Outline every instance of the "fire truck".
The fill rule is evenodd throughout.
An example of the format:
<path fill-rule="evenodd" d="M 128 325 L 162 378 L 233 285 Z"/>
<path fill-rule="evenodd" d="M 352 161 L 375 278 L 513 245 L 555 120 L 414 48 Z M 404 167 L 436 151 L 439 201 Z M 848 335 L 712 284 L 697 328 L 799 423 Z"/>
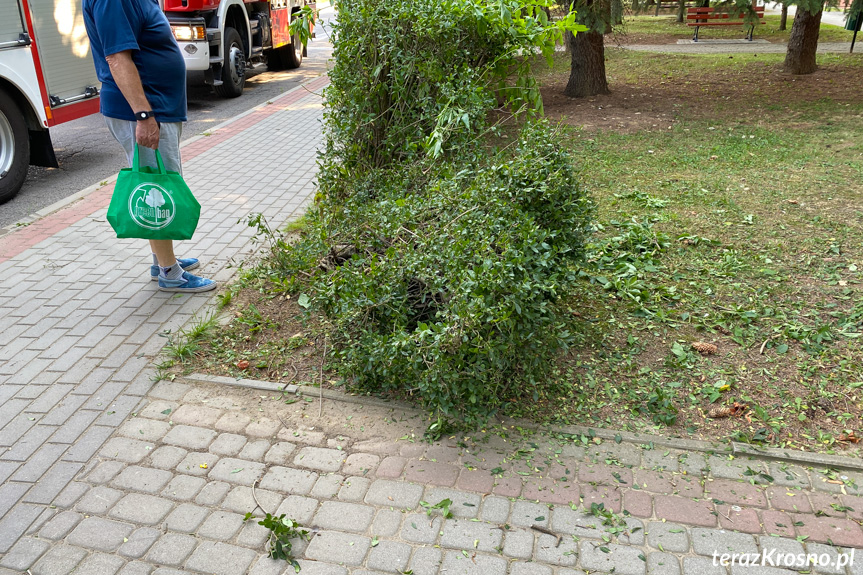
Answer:
<path fill-rule="evenodd" d="M 161 0 L 167 17 L 183 54 L 189 72 L 203 72 L 205 82 L 213 86 L 215 92 L 222 97 L 236 97 L 242 95 L 247 67 L 266 65 L 269 69 L 296 68 L 301 65 L 305 50 L 299 31 L 292 35 L 289 29 L 291 22 L 300 16 L 304 6 L 309 6 L 313 14 L 317 3 L 304 0 Z M 309 20 L 309 34 L 313 34 L 313 21 Z"/>
<path fill-rule="evenodd" d="M 81 10 L 81 0 L 0 0 L 0 204 L 14 196 L 23 184 L 29 165 L 58 167 L 48 129 L 56 125 L 98 112 L 100 84 L 97 80 Z"/>

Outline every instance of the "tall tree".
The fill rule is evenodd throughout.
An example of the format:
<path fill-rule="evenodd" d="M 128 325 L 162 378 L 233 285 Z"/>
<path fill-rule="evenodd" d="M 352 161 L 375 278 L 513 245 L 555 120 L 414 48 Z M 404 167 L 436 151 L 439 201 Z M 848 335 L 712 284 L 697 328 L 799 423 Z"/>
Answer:
<path fill-rule="evenodd" d="M 605 64 L 604 43 L 604 35 L 612 29 L 612 0 L 577 0 L 570 5 L 570 10 L 576 11 L 578 23 L 587 27 L 587 31 L 574 34 L 567 32 L 566 37 L 571 57 L 571 70 L 570 77 L 564 91 L 565 95 L 578 98 L 609 93 Z"/>
<path fill-rule="evenodd" d="M 787 3 L 783 2 L 781 11 L 780 22 L 778 30 L 783 31 L 787 29 L 788 5 Z"/>
<path fill-rule="evenodd" d="M 821 22 L 825 0 L 794 0 L 796 11 L 788 44 L 784 65 L 784 69 L 791 74 L 800 75 L 812 73 L 816 70 L 816 55 Z"/>

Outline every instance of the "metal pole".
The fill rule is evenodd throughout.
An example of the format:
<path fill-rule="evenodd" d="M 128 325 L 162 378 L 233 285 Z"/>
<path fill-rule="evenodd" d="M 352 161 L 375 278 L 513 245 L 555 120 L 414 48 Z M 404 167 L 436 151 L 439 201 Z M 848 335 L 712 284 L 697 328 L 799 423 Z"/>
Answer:
<path fill-rule="evenodd" d="M 855 44 L 856 38 L 859 28 L 858 26 L 858 29 L 855 29 L 852 39 L 852 40 L 849 53 L 853 53 L 854 46 Z"/>

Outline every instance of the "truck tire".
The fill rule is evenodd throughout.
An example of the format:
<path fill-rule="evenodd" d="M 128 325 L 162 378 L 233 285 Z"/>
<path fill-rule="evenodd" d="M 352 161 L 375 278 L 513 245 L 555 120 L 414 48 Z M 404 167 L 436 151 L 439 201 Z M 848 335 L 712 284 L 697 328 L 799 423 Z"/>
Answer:
<path fill-rule="evenodd" d="M 238 97 L 242 94 L 245 80 L 245 52 L 240 34 L 235 28 L 225 26 L 223 37 L 224 45 L 223 51 L 224 61 L 222 67 L 221 79 L 222 84 L 214 87 L 216 94 L 222 97 L 231 98 Z"/>
<path fill-rule="evenodd" d="M 4 92 L 0 90 L 0 204 L 10 200 L 20 189 L 27 175 L 30 153 L 30 146 L 28 130 L 22 113 L 14 101 Z"/>

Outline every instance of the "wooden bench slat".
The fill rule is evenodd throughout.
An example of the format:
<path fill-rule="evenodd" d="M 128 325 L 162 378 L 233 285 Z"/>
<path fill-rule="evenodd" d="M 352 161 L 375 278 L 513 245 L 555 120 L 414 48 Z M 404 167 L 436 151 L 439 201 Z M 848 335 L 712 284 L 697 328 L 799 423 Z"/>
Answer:
<path fill-rule="evenodd" d="M 728 26 L 739 26 L 743 24 L 742 22 L 718 22 L 714 23 L 689 23 L 688 26 L 693 27 L 697 26 L 702 27 Z"/>
<path fill-rule="evenodd" d="M 721 15 L 713 15 L 707 16 L 703 15 L 695 16 L 689 16 L 686 20 L 698 20 L 702 21 L 721 20 L 743 20 L 745 17 L 741 15 L 739 16 L 732 16 L 725 14 Z"/>
<path fill-rule="evenodd" d="M 705 7 L 693 7 L 687 9 L 687 13 L 713 13 L 717 10 L 715 8 Z M 758 13 L 763 13 L 765 9 L 762 5 L 758 7 L 754 8 L 754 11 Z"/>

